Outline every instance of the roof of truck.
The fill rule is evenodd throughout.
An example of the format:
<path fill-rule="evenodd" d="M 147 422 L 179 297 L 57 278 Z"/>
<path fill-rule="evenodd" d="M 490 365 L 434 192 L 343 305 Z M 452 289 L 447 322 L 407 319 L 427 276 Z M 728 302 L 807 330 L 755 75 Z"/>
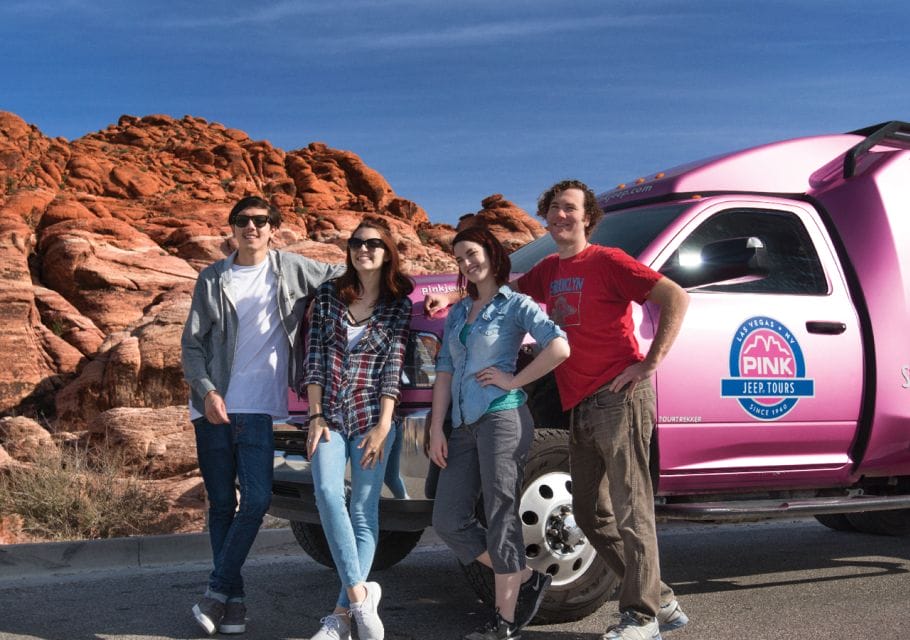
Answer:
<path fill-rule="evenodd" d="M 673 194 L 705 195 L 718 192 L 754 192 L 780 194 L 804 194 L 835 177 L 849 177 L 855 169 L 858 158 L 875 146 L 881 144 L 906 148 L 910 139 L 910 124 L 894 121 L 844 134 L 813 136 L 780 141 L 716 156 L 678 166 L 618 187 L 599 196 L 599 201 L 605 210 L 625 207 L 631 202 L 656 199 Z"/>

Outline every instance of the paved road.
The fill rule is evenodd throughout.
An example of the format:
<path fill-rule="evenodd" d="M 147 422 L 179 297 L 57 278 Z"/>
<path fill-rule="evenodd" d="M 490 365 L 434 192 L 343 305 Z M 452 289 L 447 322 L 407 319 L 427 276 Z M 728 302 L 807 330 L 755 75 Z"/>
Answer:
<path fill-rule="evenodd" d="M 872 638 L 889 640 L 909 637 L 910 629 L 906 612 L 910 598 L 910 538 L 898 539 L 832 532 L 809 520 L 738 525 L 674 525 L 659 529 L 664 577 L 673 584 L 692 621 L 688 627 L 664 636 L 672 640 Z M 106 571 L 51 578 L 44 576 L 0 581 L 0 639 L 122 639 L 141 640 L 201 637 L 188 613 L 205 579 L 205 565 L 187 563 L 163 567 Z M 386 590 L 382 610 L 389 639 L 458 639 L 478 622 L 481 609 L 446 551 L 431 534 L 404 562 L 377 576 Z M 334 574 L 287 547 L 257 557 L 248 568 L 250 619 L 246 638 L 306 639 L 316 631 L 319 617 L 327 613 L 337 589 Z M 610 603 L 580 623 L 531 627 L 523 633 L 524 640 L 596 640 L 611 620 L 616 603 Z"/>

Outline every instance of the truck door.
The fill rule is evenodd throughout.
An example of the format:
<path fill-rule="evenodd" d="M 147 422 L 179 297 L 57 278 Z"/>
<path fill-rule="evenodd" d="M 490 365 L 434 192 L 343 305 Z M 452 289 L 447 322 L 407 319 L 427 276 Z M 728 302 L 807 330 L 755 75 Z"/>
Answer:
<path fill-rule="evenodd" d="M 676 275 L 681 264 L 695 263 L 726 240 L 764 250 L 762 268 L 753 273 L 689 288 L 690 304 L 680 335 L 656 375 L 661 494 L 753 488 L 793 488 L 829 485 L 847 477 L 851 461 L 848 452 L 857 428 L 863 380 L 861 336 L 858 321 L 829 239 L 811 207 L 771 198 L 762 202 L 724 201 L 701 204 L 681 233 L 656 254 L 652 267 Z M 653 332 L 659 311 L 654 305 L 645 305 L 643 333 Z"/>

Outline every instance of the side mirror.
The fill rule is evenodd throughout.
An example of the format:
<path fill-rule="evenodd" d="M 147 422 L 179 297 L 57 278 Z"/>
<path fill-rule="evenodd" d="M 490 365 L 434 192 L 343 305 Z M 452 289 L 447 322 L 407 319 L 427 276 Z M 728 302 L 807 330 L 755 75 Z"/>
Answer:
<path fill-rule="evenodd" d="M 678 251 L 671 260 L 660 272 L 684 288 L 693 288 L 743 278 L 759 279 L 768 274 L 767 251 L 762 241 L 756 237 L 741 237 L 717 241 L 704 245 L 699 252 Z"/>

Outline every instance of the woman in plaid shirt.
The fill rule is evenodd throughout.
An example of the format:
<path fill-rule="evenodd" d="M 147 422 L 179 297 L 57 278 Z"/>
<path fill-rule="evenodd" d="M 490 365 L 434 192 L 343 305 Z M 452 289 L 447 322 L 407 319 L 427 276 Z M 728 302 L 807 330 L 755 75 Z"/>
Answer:
<path fill-rule="evenodd" d="M 374 557 L 378 534 L 378 507 L 386 463 L 395 438 L 393 423 L 410 317 L 412 282 L 400 272 L 400 257 L 388 231 L 375 222 L 364 219 L 348 241 L 346 274 L 319 287 L 309 331 L 307 370 L 304 378 L 310 411 L 308 445 L 318 510 L 342 585 L 333 613 L 322 619 L 322 627 L 311 640 L 350 640 L 350 617 L 355 618 L 360 640 L 382 640 L 385 630 L 376 610 L 382 593 L 379 584 L 366 581 Z M 351 460 L 351 493 L 349 510 L 345 498 L 345 469 Z"/>

